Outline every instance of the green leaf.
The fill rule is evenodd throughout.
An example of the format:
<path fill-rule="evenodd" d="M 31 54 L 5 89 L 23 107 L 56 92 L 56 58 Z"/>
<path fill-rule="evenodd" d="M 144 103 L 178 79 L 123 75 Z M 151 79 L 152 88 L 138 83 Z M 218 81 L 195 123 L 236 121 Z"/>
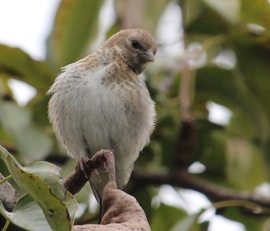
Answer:
<path fill-rule="evenodd" d="M 184 6 L 186 9 L 183 14 L 185 27 L 185 32 L 188 34 L 189 38 L 189 42 L 195 35 L 195 38 L 193 38 L 194 42 L 198 42 L 198 39 L 204 35 L 210 34 L 211 35 L 218 35 L 226 33 L 227 30 L 229 25 L 228 24 L 222 17 L 214 11 L 210 9 L 201 1 L 194 0 L 190 0 L 185 2 L 184 1 Z"/>
<path fill-rule="evenodd" d="M 267 116 L 266 112 L 262 104 L 257 98 L 250 90 L 243 79 L 241 74 L 228 70 L 221 69 L 216 67 L 206 67 L 198 70 L 196 78 L 196 87 L 197 93 L 196 98 L 199 102 L 206 101 L 204 102 L 213 101 L 227 107 L 231 110 L 236 113 L 240 111 L 246 116 L 241 119 L 249 121 L 247 123 L 250 127 L 250 132 L 252 128 L 253 135 L 251 140 L 257 140 L 259 144 L 263 145 L 267 138 L 269 133 L 269 120 Z M 242 134 L 244 136 L 246 135 Z"/>
<path fill-rule="evenodd" d="M 116 6 L 116 11 L 117 13 L 123 21 L 122 20 L 122 25 L 126 28 L 133 28 L 139 25 L 143 26 L 143 28 L 147 28 L 150 32 L 154 33 L 157 26 L 157 23 L 164 10 L 170 1 L 166 0 L 159 0 L 157 4 L 157 0 L 139 1 L 121 1 L 117 0 L 116 2 L 115 0 Z M 175 7 L 179 7 L 176 5 L 175 3 Z M 151 15 L 151 17 L 148 16 Z"/>
<path fill-rule="evenodd" d="M 17 105 L 8 102 L 4 102 L 0 100 L 0 121 L 2 125 L 14 140 L 17 146 L 22 158 L 25 162 L 30 162 L 30 161 L 42 159 L 50 150 L 52 146 L 52 140 L 45 134 L 43 130 L 32 122 L 32 117 L 31 112 L 27 109 L 18 107 Z"/>
<path fill-rule="evenodd" d="M 235 137 L 228 139 L 227 158 L 226 171 L 228 180 L 238 189 L 245 190 L 252 190 L 259 185 L 265 182 L 267 178 L 267 168 L 265 165 L 265 161 L 261 152 L 256 146 L 248 142 L 243 139 Z M 242 180 L 246 178 L 248 180 Z"/>
<path fill-rule="evenodd" d="M 63 198 L 64 192 L 63 193 L 64 188 L 62 184 L 62 180 L 59 176 L 59 168 L 53 165 L 46 162 L 40 162 L 36 164 L 33 164 L 27 167 L 22 167 L 11 154 L 10 154 L 0 145 L 0 154 L 13 178 L 20 188 L 29 193 L 29 194 L 38 204 L 41 208 L 48 222 L 53 230 L 61 231 L 61 230 L 65 231 L 71 229 L 74 219 L 74 215 L 77 207 L 76 205 L 76 201 L 69 195 Z M 41 170 L 37 175 L 38 168 Z M 45 180 L 41 178 L 41 176 L 45 178 Z M 60 195 L 61 198 L 57 197 Z M 62 190 L 62 193 L 59 192 Z"/>
<path fill-rule="evenodd" d="M 211 123 L 206 121 L 199 120 L 197 124 L 197 143 L 195 147 L 195 151 L 196 159 L 206 166 L 206 170 L 205 173 L 215 178 L 224 179 L 225 175 L 226 165 L 226 152 L 227 134 L 224 130 L 217 126 L 215 126 Z"/>
<path fill-rule="evenodd" d="M 51 96 L 42 94 L 38 94 L 33 98 L 31 100 L 27 105 L 28 108 L 31 108 L 33 117 L 33 120 L 41 126 L 51 126 L 50 122 L 49 124 L 48 113 L 48 103 Z"/>
<path fill-rule="evenodd" d="M 151 203 L 152 199 L 151 197 L 150 190 L 147 188 L 143 188 L 145 189 L 140 190 L 135 196 L 138 202 L 142 207 L 149 221 L 150 217 L 151 219 L 152 213 L 152 208 Z"/>
<path fill-rule="evenodd" d="M 152 230 L 159 231 L 169 230 L 174 225 L 182 218 L 187 216 L 186 212 L 178 208 L 167 205 L 162 203 L 163 204 L 160 204 L 159 208 L 153 211 L 153 213 L 151 222 L 151 226 Z"/>
<path fill-rule="evenodd" d="M 237 23 L 239 20 L 239 18 L 240 4 L 238 0 L 218 0 L 220 1 L 212 0 L 203 0 L 205 3 L 219 14 L 228 21 L 232 23 Z"/>
<path fill-rule="evenodd" d="M 0 202 L 0 213 L 8 220 L 9 220 L 14 224 L 24 229 L 34 231 L 47 231 L 51 230 L 51 229 L 45 218 L 45 217 L 41 209 L 38 205 L 29 195 L 26 195 L 20 199 L 12 212 L 8 212 L 4 207 L 1 201 Z"/>
<path fill-rule="evenodd" d="M 241 17 L 242 21 L 250 23 L 254 23 L 264 27 L 269 29 L 270 25 L 270 7 L 269 2 L 265 1 L 258 0 L 254 1 L 250 0 L 240 0 L 241 4 Z M 260 17 L 257 16 L 259 15 Z"/>
<path fill-rule="evenodd" d="M 200 212 L 187 216 L 180 221 L 174 226 L 169 230 L 172 231 L 199 231 L 198 220 L 199 216 L 206 210 L 201 210 Z"/>
<path fill-rule="evenodd" d="M 61 2 L 56 15 L 53 29 L 48 39 L 47 46 L 47 58 L 51 64 L 58 68 L 66 65 L 73 62 L 78 59 L 83 55 L 88 45 L 97 37 L 98 33 L 98 18 L 99 14 L 103 1 L 75 0 L 63 0 Z"/>
<path fill-rule="evenodd" d="M 269 124 L 270 110 L 270 105 L 269 82 L 269 78 L 270 68 L 269 64 L 270 54 L 270 48 L 267 41 L 266 44 L 263 40 L 269 41 L 269 38 L 262 38 L 265 36 L 253 37 L 249 34 L 245 32 L 246 33 L 240 33 L 232 36 L 231 41 L 234 45 L 235 53 L 237 57 L 240 71 L 242 75 L 240 77 L 249 90 L 249 95 L 255 99 L 251 105 L 253 107 L 257 105 L 261 108 L 260 112 L 263 110 L 267 115 L 268 122 Z M 253 108 L 253 110 L 257 110 L 257 108 Z M 268 123 L 268 130 L 270 126 Z"/>
<path fill-rule="evenodd" d="M 248 231 L 266 231 L 269 229 L 264 229 L 264 227 L 263 223 L 266 219 L 268 217 L 260 216 L 254 216 L 256 215 L 250 216 L 252 215 L 247 216 L 243 211 L 238 208 L 226 208 L 222 213 L 223 216 L 229 219 L 240 222 L 245 226 L 245 230 Z"/>
<path fill-rule="evenodd" d="M 0 72 L 0 95 L 7 97 L 8 95 L 8 97 L 11 96 L 12 93 L 10 87 L 9 87 L 7 79 L 8 79 L 6 75 Z"/>
<path fill-rule="evenodd" d="M 0 44 L 0 74 L 4 74 L 13 78 L 27 83 L 38 90 L 42 92 L 46 92 L 53 81 L 55 74 L 51 68 L 45 62 L 37 61 L 33 60 L 30 56 L 20 49 L 18 48 L 14 48 Z"/>
<path fill-rule="evenodd" d="M 35 175 L 40 177 L 46 183 L 51 187 L 52 193 L 56 196 L 61 200 L 65 198 L 65 194 L 66 192 L 63 184 L 63 180 L 60 175 L 61 168 L 55 165 L 48 162 L 42 161 L 38 161 L 30 164 L 24 167 L 24 170 L 29 173 L 31 173 Z"/>

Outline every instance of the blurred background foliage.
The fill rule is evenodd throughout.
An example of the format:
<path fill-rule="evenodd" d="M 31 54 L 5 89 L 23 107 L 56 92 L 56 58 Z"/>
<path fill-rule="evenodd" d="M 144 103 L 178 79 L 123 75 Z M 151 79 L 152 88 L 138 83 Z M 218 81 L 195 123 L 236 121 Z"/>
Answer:
<path fill-rule="evenodd" d="M 159 173 L 166 173 L 176 170 L 182 170 L 218 185 L 242 192 L 255 192 L 259 195 L 269 197 L 270 129 L 270 2 L 265 0 L 181 0 L 177 1 L 163 0 L 128 0 L 124 1 L 116 0 L 110 6 L 110 14 L 103 8 L 109 1 L 69 0 L 62 0 L 56 13 L 53 27 L 47 41 L 47 52 L 45 60 L 37 61 L 20 49 L 0 44 L 0 144 L 7 148 L 21 163 L 26 164 L 38 160 L 48 160 L 62 167 L 62 175 L 66 176 L 74 167 L 75 161 L 67 158 L 64 149 L 59 146 L 47 117 L 47 105 L 49 98 L 46 93 L 62 67 L 85 56 L 112 34 L 123 28 L 141 27 L 150 31 L 157 38 L 159 49 L 155 63 L 149 65 L 145 73 L 147 85 L 155 102 L 158 116 L 156 127 L 149 146 L 145 148 L 135 166 L 135 170 Z M 200 193 L 193 198 L 183 195 L 195 193 L 191 190 L 185 191 L 180 187 L 145 184 L 131 180 L 127 188 L 137 199 L 145 211 L 153 230 L 210 230 L 214 216 L 203 219 L 204 209 L 191 210 L 191 204 L 197 204 L 196 199 Z M 220 217 L 239 222 L 242 230 L 270 230 L 270 219 L 266 216 L 251 213 L 226 204 L 213 211 Z M 19 105 L 14 98 L 9 82 L 12 78 L 21 81 L 36 89 L 36 95 L 25 105 Z M 88 187 L 76 196 L 82 208 L 77 223 L 94 222 L 97 217 L 92 205 L 94 199 L 88 195 Z M 209 198 L 207 208 L 214 208 L 216 203 Z M 217 118 L 212 116 L 216 108 L 221 110 Z M 0 168 L 2 173 L 6 174 L 4 165 L 1 161 Z M 164 187 L 170 191 L 164 199 Z"/>

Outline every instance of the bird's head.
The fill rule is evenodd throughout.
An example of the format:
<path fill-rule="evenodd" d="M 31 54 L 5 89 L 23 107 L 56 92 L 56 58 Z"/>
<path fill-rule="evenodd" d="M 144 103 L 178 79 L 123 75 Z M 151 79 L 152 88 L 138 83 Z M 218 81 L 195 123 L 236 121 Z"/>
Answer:
<path fill-rule="evenodd" d="M 106 47 L 112 47 L 117 50 L 117 51 L 121 56 L 124 62 L 126 62 L 131 69 L 137 74 L 139 74 L 145 69 L 147 62 L 154 62 L 154 57 L 157 51 L 157 45 L 152 35 L 148 31 L 141 29 L 130 29 L 126 30 L 122 30 L 111 37 L 107 41 L 104 45 Z"/>

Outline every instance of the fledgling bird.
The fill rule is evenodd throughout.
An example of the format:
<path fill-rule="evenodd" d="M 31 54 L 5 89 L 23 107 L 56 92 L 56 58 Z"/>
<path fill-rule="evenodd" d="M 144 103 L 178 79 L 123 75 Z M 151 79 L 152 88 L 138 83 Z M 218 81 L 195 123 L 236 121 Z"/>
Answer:
<path fill-rule="evenodd" d="M 56 78 L 55 82 L 48 91 L 48 94 L 52 94 L 48 107 L 49 117 L 58 138 L 65 147 L 69 155 L 78 159 L 84 156 L 92 157 L 95 153 L 101 149 L 113 149 L 115 156 L 116 180 L 117 186 L 120 190 L 126 185 L 130 177 L 134 162 L 138 157 L 140 152 L 149 141 L 150 134 L 153 132 L 156 116 L 154 103 L 150 97 L 148 90 L 142 77 L 138 75 L 145 69 L 148 62 L 153 62 L 157 49 L 156 42 L 150 33 L 142 29 L 130 29 L 128 30 L 122 30 L 111 37 L 98 49 L 91 54 L 80 60 L 63 68 L 63 72 Z M 100 176 L 96 178 L 90 179 L 92 190 L 100 203 L 104 187 L 103 177 L 100 171 Z"/>

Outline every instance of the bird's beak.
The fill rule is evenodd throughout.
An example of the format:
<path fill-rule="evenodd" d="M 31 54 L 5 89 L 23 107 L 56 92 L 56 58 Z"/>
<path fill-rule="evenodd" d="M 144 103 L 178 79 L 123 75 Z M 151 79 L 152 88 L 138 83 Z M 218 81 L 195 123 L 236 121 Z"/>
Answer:
<path fill-rule="evenodd" d="M 155 58 L 153 52 L 151 50 L 147 50 L 145 53 L 145 57 L 147 62 L 154 62 Z"/>

